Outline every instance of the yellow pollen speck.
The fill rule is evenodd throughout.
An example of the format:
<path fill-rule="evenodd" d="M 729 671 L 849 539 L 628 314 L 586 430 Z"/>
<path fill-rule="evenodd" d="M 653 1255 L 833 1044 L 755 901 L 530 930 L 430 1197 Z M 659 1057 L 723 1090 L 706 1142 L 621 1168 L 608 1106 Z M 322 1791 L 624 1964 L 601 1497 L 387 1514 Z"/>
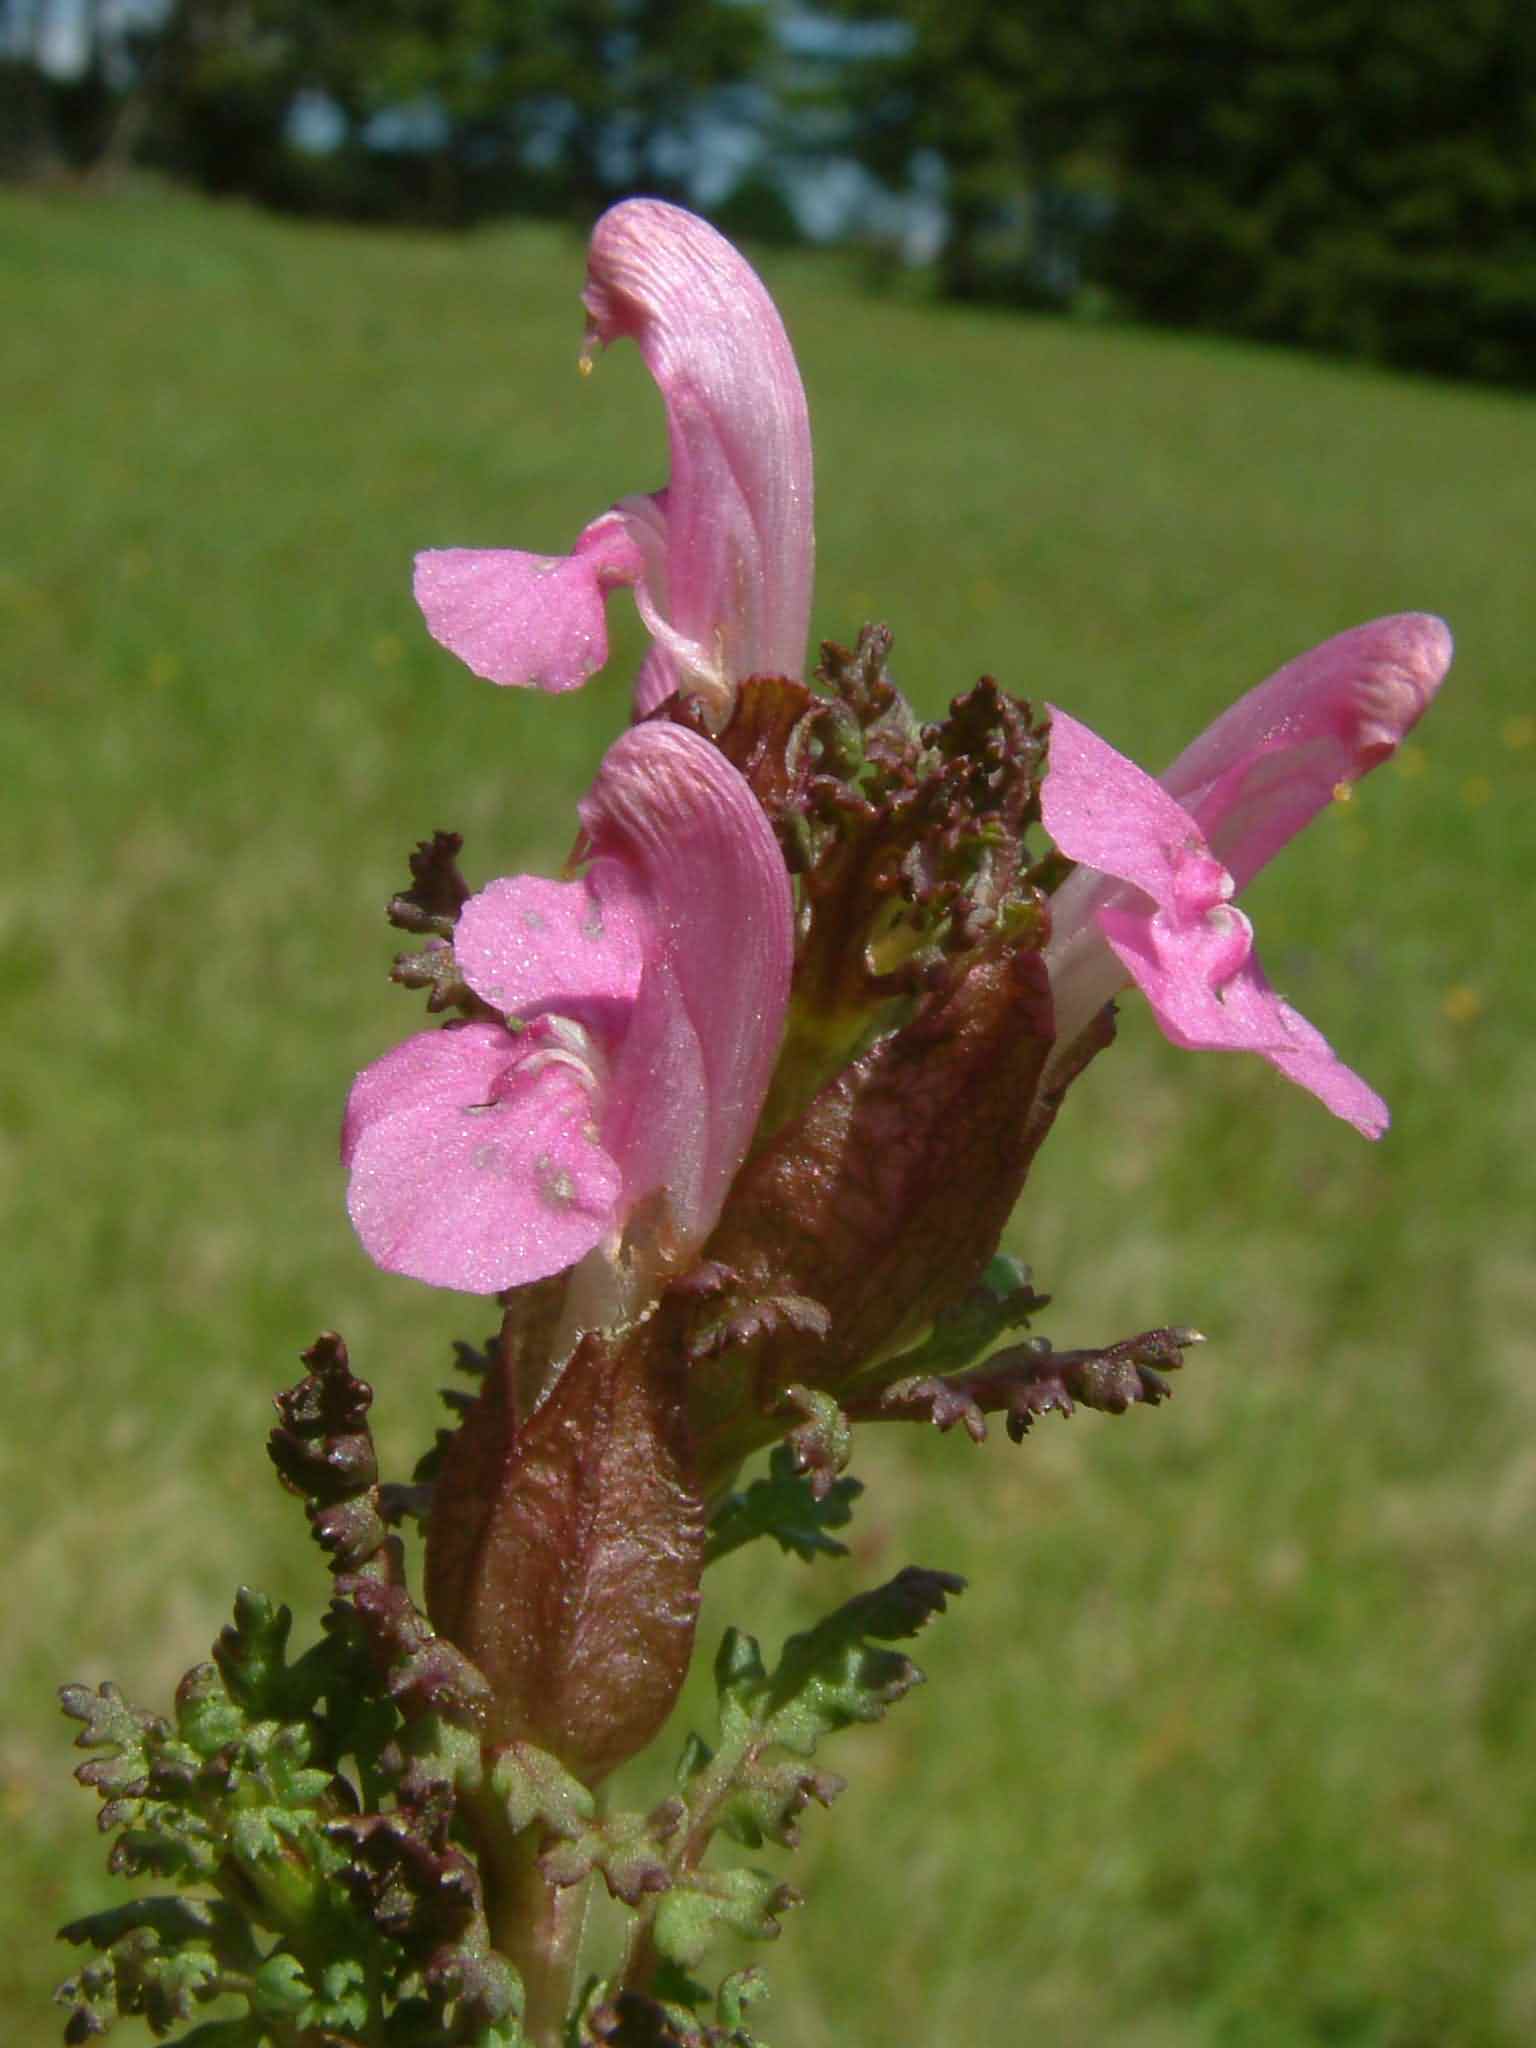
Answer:
<path fill-rule="evenodd" d="M 1505 746 L 1512 750 L 1519 750 L 1536 743 L 1536 716 L 1525 714 L 1508 719 L 1502 729 L 1502 736 Z"/>
<path fill-rule="evenodd" d="M 1354 792 L 1352 784 L 1345 782 L 1341 782 L 1334 785 L 1332 792 L 1333 801 L 1337 804 L 1347 804 L 1353 801 Z"/>
<path fill-rule="evenodd" d="M 583 348 L 577 362 L 578 373 L 583 377 L 590 377 L 594 367 L 594 361 L 589 348 Z"/>
<path fill-rule="evenodd" d="M 1457 984 L 1448 989 L 1442 1001 L 1442 1013 L 1452 1023 L 1462 1025 L 1475 1021 L 1482 1013 L 1484 1006 L 1483 998 L 1476 990 L 1465 984 Z"/>
<path fill-rule="evenodd" d="M 1396 758 L 1396 765 L 1399 772 L 1410 778 L 1418 778 L 1427 772 L 1428 758 L 1425 749 L 1415 744 L 1405 744 L 1399 748 Z"/>
<path fill-rule="evenodd" d="M 1463 801 L 1468 808 L 1476 809 L 1484 807 L 1492 798 L 1494 793 L 1492 781 L 1486 775 L 1476 775 L 1466 779 L 1462 785 L 1461 793 Z"/>

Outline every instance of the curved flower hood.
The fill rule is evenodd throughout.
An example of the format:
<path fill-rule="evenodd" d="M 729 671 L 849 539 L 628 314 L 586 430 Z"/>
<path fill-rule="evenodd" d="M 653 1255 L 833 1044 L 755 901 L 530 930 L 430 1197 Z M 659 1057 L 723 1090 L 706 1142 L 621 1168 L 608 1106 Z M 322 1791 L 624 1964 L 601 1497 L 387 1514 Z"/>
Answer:
<path fill-rule="evenodd" d="M 625 498 L 586 528 L 567 557 L 550 557 L 509 550 L 446 549 L 417 557 L 416 595 L 432 635 L 489 680 L 559 691 L 577 687 L 607 660 L 605 598 L 614 587 L 631 586 L 653 643 L 635 686 L 635 712 L 641 716 L 677 690 L 708 696 L 723 717 L 735 685 L 752 674 L 800 675 L 804 663 L 813 569 L 811 440 L 804 393 L 783 324 L 760 278 L 724 238 L 699 218 L 656 200 L 631 200 L 606 212 L 592 233 L 584 298 L 589 346 L 629 337 L 637 346 L 666 403 L 671 479 L 661 491 Z"/>

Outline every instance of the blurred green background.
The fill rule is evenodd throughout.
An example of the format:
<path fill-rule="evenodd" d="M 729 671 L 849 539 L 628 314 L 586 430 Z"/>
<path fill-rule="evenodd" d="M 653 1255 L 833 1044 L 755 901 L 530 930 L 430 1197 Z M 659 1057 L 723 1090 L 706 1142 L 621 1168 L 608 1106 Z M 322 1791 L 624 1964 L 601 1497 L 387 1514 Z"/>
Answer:
<path fill-rule="evenodd" d="M 819 450 L 818 635 L 886 618 L 908 692 L 933 709 L 981 673 L 1058 700 L 1155 768 L 1235 693 L 1325 635 L 1392 608 L 1439 609 L 1459 634 L 1453 681 L 1419 737 L 1245 898 L 1274 979 L 1392 1101 L 1395 1129 L 1372 1148 L 1256 1061 L 1174 1052 L 1139 1011 L 1071 1099 L 1011 1236 L 1056 1300 L 1041 1326 L 1065 1343 L 1186 1319 L 1212 1336 L 1168 1410 L 1043 1425 L 1025 1445 L 866 1431 L 853 1469 L 870 1484 L 848 1561 L 767 1574 L 751 1552 L 721 1567 L 701 1641 L 733 1619 L 772 1639 L 909 1560 L 966 1572 L 972 1589 L 918 1652 L 933 1681 L 880 1727 L 828 1747 L 851 1787 L 785 1870 L 811 1900 L 772 1954 L 764 2031 L 781 2048 L 1019 2040 L 1139 2048 L 1513 2048 L 1536 2034 L 1532 1651 L 1536 1646 L 1536 1378 L 1530 933 L 1536 841 L 1531 556 L 1536 405 L 1253 348 L 868 298 L 832 258 L 789 252 L 765 265 L 801 357 Z M 409 598 L 410 553 L 426 543 L 565 547 L 588 516 L 665 473 L 661 407 L 631 351 L 578 379 L 580 243 L 552 227 L 493 228 L 456 240 L 293 224 L 129 189 L 114 199 L 0 193 L 0 387 L 8 399 L 0 583 L 5 781 L 3 1116 L 6 1644 L 0 1794 L 10 1858 L 0 1909 L 7 2039 L 23 2048 L 57 2039 L 55 1925 L 112 1896 L 52 1687 L 111 1676 L 155 1706 L 216 1633 L 238 1579 L 319 1611 L 324 1578 L 261 1450 L 270 1394 L 320 1327 L 345 1332 L 397 1470 L 429 1431 L 452 1335 L 482 1336 L 487 1309 L 375 1273 L 346 1227 L 335 1128 L 352 1071 L 418 1024 L 417 1000 L 389 987 L 383 906 L 415 836 L 456 826 L 472 880 L 558 860 L 640 645 L 626 620 L 610 677 L 558 702 L 481 685 L 427 640 Z"/>

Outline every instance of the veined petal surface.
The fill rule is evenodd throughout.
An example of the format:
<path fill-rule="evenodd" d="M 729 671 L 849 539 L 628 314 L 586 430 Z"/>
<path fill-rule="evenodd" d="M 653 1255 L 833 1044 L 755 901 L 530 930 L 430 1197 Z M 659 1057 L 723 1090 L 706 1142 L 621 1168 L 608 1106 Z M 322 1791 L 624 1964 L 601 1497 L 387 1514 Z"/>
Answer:
<path fill-rule="evenodd" d="M 512 550 L 454 548 L 423 551 L 415 558 L 414 593 L 432 636 L 466 663 L 475 674 L 500 684 L 530 685 L 555 693 L 576 688 L 607 661 L 606 593 L 614 587 L 635 582 L 642 572 L 642 556 L 623 517 L 612 511 L 591 523 L 569 556 L 548 556 Z"/>
<path fill-rule="evenodd" d="M 1340 634 L 1294 660 L 1236 702 L 1184 751 L 1161 779 L 1163 788 L 1190 814 L 1240 890 L 1330 801 L 1388 758 L 1428 708 L 1450 664 L 1454 643 L 1443 621 L 1427 613 L 1385 617 Z"/>
<path fill-rule="evenodd" d="M 649 936 L 647 920 L 625 873 L 617 863 L 607 861 L 576 882 L 558 882 L 535 876 L 502 877 L 467 899 L 454 932 L 454 956 L 475 994 L 506 1015 L 528 1018 L 549 1012 L 600 1024 L 602 1011 L 630 1003 L 639 988 Z"/>
<path fill-rule="evenodd" d="M 411 1037 L 360 1074 L 350 1095 L 343 1128 L 342 1159 L 350 1174 L 348 1211 L 366 1251 L 383 1269 L 466 1292 L 493 1293 L 565 1270 L 611 1230 L 624 1184 L 617 1164 L 598 1144 L 591 1076 L 559 1046 L 550 1046 L 536 1025 L 517 1038 L 499 1024 L 473 1022 Z"/>
<path fill-rule="evenodd" d="M 725 688 L 759 672 L 799 677 L 804 663 L 813 569 L 813 480 L 810 429 L 803 388 L 782 320 L 760 279 L 728 241 L 695 215 L 659 201 L 639 199 L 610 208 L 593 230 L 584 298 L 593 339 L 605 345 L 624 336 L 634 341 L 665 399 L 671 473 L 663 505 L 667 590 L 648 594 L 676 638 L 673 657 L 695 671 L 678 681 Z"/>
<path fill-rule="evenodd" d="M 1165 1036 L 1183 1048 L 1256 1052 L 1368 1136 L 1379 1137 L 1389 1121 L 1385 1104 L 1332 1051 L 1324 1038 L 1272 989 L 1253 952 L 1251 925 L 1229 902 L 1234 880 L 1212 853 L 1195 819 L 1161 785 L 1079 722 L 1052 707 L 1048 773 L 1042 791 L 1042 820 L 1061 852 L 1083 864 L 1053 899 L 1053 934 L 1047 956 L 1064 1044 L 1127 977 L 1142 989 Z M 1102 956 L 1105 946 L 1119 964 L 1117 973 Z"/>
<path fill-rule="evenodd" d="M 792 965 L 793 915 L 789 877 L 773 831 L 745 779 L 704 737 L 683 728 L 660 722 L 634 726 L 611 747 L 580 812 L 594 873 L 604 860 L 620 862 L 646 907 L 651 931 L 647 964 L 629 1026 L 613 1057 L 603 1141 L 625 1165 L 626 1182 L 638 1196 L 647 1177 L 667 1185 L 680 1242 L 697 1243 L 711 1226 L 756 1126 L 780 1044 Z"/>
<path fill-rule="evenodd" d="M 578 686 L 608 659 L 605 598 L 617 585 L 631 586 L 652 643 L 635 685 L 635 716 L 643 717 L 677 689 L 708 696 L 723 715 L 735 685 L 756 672 L 799 676 L 804 663 L 813 567 L 812 451 L 804 392 L 782 322 L 765 288 L 742 256 L 706 222 L 665 202 L 636 199 L 610 209 L 593 230 L 585 292 L 589 344 L 634 339 L 661 392 L 667 413 L 671 474 L 664 489 L 626 496 L 585 530 L 569 557 L 459 547 L 427 551 L 417 557 L 416 596 L 432 635 L 483 677 L 560 692 Z"/>

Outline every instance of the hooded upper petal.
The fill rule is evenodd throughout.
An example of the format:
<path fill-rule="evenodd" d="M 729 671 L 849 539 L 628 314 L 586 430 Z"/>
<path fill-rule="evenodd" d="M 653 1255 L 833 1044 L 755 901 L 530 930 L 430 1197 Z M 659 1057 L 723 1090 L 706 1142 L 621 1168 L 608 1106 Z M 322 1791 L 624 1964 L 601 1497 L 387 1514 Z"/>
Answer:
<path fill-rule="evenodd" d="M 609 210 L 593 230 L 585 298 L 592 337 L 604 345 L 624 336 L 635 341 L 666 402 L 671 472 L 665 501 L 667 588 L 657 607 L 678 639 L 678 683 L 733 684 L 760 672 L 798 677 L 804 661 L 813 574 L 813 487 L 810 430 L 803 388 L 784 326 L 761 280 L 728 241 L 696 216 L 657 200 L 629 200 Z"/>
<path fill-rule="evenodd" d="M 1454 644 L 1444 621 L 1425 613 L 1389 616 L 1342 633 L 1291 662 L 1235 703 L 1181 754 L 1161 779 L 1163 786 L 1192 816 L 1240 889 L 1336 795 L 1388 759 L 1428 708 L 1450 664 Z"/>
<path fill-rule="evenodd" d="M 664 1187 L 671 1237 L 677 1246 L 696 1245 L 707 1235 L 750 1143 L 778 1054 L 788 997 L 793 954 L 793 905 L 787 869 L 770 825 L 744 777 L 701 735 L 668 723 L 632 727 L 610 749 L 580 812 L 594 874 L 608 861 L 621 865 L 646 903 L 651 933 L 645 971 L 623 1041 L 614 1054 L 604 1134 L 637 1194 Z"/>
<path fill-rule="evenodd" d="M 728 700 L 733 686 L 753 673 L 800 674 L 808 630 L 813 561 L 811 444 L 803 388 L 778 311 L 754 271 L 724 238 L 699 218 L 659 201 L 633 200 L 609 210 L 592 233 L 585 293 L 589 341 L 634 340 L 662 394 L 669 424 L 670 480 L 664 491 L 625 498 L 585 530 L 569 558 L 493 550 L 438 550 L 417 557 L 416 592 L 432 635 L 490 680 L 564 690 L 586 680 L 608 657 L 603 601 L 617 584 L 631 584 L 653 644 L 636 686 L 636 711 L 641 716 L 678 688 Z"/>

